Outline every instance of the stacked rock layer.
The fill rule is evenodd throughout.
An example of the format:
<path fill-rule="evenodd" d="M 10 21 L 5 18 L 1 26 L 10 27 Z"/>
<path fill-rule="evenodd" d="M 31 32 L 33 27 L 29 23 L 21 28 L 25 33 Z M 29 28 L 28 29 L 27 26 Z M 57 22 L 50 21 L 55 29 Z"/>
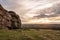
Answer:
<path fill-rule="evenodd" d="M 0 29 L 20 29 L 21 27 L 21 19 L 20 18 L 16 13 L 12 11 L 9 11 L 5 10 L 0 4 Z"/>

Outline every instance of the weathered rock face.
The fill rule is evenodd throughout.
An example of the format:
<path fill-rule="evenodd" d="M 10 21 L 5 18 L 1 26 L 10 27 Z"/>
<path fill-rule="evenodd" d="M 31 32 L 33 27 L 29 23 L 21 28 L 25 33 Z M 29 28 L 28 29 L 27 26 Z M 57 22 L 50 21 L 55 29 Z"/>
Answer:
<path fill-rule="evenodd" d="M 13 29 L 20 29 L 21 27 L 21 20 L 18 15 L 14 12 L 13 11 L 9 11 L 5 10 L 0 4 L 0 29 L 3 29 L 1 28 L 6 29 L 4 28 Z"/>
<path fill-rule="evenodd" d="M 11 15 L 11 28 L 13 29 L 17 29 L 21 28 L 21 21 L 18 15 L 14 12 L 12 11 L 7 12 Z"/>

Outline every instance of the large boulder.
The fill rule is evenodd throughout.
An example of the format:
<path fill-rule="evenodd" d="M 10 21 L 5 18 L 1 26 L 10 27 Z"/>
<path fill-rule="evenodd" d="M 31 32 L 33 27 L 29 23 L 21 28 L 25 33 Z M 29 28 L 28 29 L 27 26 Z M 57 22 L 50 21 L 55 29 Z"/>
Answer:
<path fill-rule="evenodd" d="M 10 29 L 20 29 L 21 27 L 21 20 L 19 16 L 14 12 L 13 11 L 9 11 L 5 10 L 0 4 L 0 29 L 7 29 L 5 28 Z"/>
<path fill-rule="evenodd" d="M 10 14 L 12 18 L 11 21 L 11 28 L 13 29 L 17 29 L 21 28 L 21 22 L 20 18 L 15 12 L 11 11 L 7 12 Z"/>

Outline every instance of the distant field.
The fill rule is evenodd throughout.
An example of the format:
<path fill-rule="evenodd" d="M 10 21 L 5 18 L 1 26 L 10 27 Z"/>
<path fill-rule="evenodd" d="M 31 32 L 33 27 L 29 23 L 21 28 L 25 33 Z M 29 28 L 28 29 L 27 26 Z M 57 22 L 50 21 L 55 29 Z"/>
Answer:
<path fill-rule="evenodd" d="M 60 30 L 60 24 L 22 24 L 22 28 L 33 29 L 53 29 Z"/>
<path fill-rule="evenodd" d="M 60 40 L 60 30 L 54 30 L 42 29 L 38 30 L 32 29 L 22 29 L 20 30 L 0 30 L 0 40 Z"/>

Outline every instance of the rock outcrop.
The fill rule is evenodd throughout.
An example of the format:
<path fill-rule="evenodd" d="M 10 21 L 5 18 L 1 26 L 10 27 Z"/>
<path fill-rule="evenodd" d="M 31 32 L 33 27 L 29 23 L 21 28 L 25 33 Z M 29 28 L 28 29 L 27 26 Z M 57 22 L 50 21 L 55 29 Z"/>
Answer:
<path fill-rule="evenodd" d="M 21 19 L 20 18 L 16 13 L 12 11 L 9 11 L 5 10 L 0 4 L 0 29 L 20 29 L 21 27 Z"/>

